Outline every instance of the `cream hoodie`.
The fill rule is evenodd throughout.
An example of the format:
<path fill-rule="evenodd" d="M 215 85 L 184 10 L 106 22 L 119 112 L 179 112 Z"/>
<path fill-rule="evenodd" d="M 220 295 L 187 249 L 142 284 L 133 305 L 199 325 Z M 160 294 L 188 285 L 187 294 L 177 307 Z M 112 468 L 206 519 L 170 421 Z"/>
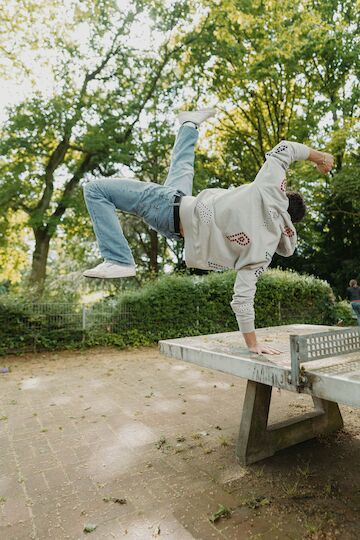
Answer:
<path fill-rule="evenodd" d="M 297 142 L 281 141 L 272 151 L 266 154 L 266 161 L 253 182 L 233 189 L 206 189 L 197 196 L 184 196 L 181 201 L 180 210 L 180 219 L 183 227 L 185 242 L 185 263 L 189 267 L 211 270 L 223 270 L 231 268 L 237 270 L 237 274 L 231 306 L 235 314 L 241 331 L 250 332 L 254 330 L 254 300 L 257 279 L 270 263 L 275 252 L 283 256 L 291 256 L 295 249 L 297 241 L 296 231 L 288 213 L 288 199 L 286 195 L 286 185 L 285 172 L 293 161 L 308 159 L 310 149 L 306 146 Z"/>

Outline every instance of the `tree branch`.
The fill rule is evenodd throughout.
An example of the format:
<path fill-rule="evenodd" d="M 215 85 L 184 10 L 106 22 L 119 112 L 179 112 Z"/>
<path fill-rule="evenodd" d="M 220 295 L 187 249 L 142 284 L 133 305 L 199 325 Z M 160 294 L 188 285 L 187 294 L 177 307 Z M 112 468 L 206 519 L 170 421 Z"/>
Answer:
<path fill-rule="evenodd" d="M 134 119 L 128 127 L 122 137 L 118 138 L 117 142 L 122 143 L 126 141 L 130 136 L 133 130 L 133 129 L 146 105 L 154 93 L 155 89 L 164 69 L 171 59 L 182 50 L 193 42 L 197 40 L 204 30 L 207 21 L 209 17 L 209 14 L 205 20 L 204 26 L 199 33 L 193 35 L 170 51 L 168 51 L 168 45 L 170 41 L 170 37 L 163 47 L 165 51 L 163 58 L 156 70 L 155 74 L 149 82 L 149 87 L 139 105 Z"/>
<path fill-rule="evenodd" d="M 105 56 L 102 62 L 91 72 L 86 74 L 78 98 L 74 114 L 65 123 L 64 128 L 63 137 L 50 156 L 46 167 L 44 177 L 45 187 L 42 195 L 38 203 L 33 211 L 39 214 L 43 214 L 49 207 L 53 193 L 54 187 L 54 172 L 63 162 L 67 152 L 70 147 L 70 138 L 74 127 L 81 116 L 81 112 L 83 105 L 83 99 L 86 94 L 89 82 L 95 79 L 98 74 L 104 69 L 112 57 L 116 55 L 119 50 L 121 45 L 115 46 L 119 36 L 123 32 L 124 28 L 128 21 L 126 19 L 123 26 L 117 31 L 115 35 L 109 51 Z M 84 152 L 81 148 L 79 151 Z"/>
<path fill-rule="evenodd" d="M 85 157 L 71 179 L 68 182 L 65 187 L 59 202 L 55 210 L 52 214 L 50 218 L 46 227 L 46 230 L 49 234 L 51 230 L 55 229 L 68 207 L 68 203 L 75 189 L 78 185 L 84 174 L 91 169 L 91 162 L 93 155 L 89 153 Z"/>

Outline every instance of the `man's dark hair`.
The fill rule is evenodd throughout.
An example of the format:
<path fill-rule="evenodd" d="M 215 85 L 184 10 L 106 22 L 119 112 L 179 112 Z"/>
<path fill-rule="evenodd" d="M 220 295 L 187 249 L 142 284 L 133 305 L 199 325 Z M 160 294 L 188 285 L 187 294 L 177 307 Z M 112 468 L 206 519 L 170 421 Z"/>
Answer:
<path fill-rule="evenodd" d="M 300 222 L 303 218 L 306 212 L 306 206 L 304 201 L 302 197 L 299 193 L 293 192 L 286 192 L 289 202 L 288 212 L 290 216 L 293 223 Z"/>

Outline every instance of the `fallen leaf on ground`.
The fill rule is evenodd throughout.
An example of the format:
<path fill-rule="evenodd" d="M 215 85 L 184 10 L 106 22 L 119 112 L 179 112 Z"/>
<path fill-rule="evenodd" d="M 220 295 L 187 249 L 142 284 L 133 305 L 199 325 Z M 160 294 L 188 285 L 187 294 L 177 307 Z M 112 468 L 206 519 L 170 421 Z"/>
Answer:
<path fill-rule="evenodd" d="M 103 500 L 105 502 L 112 502 L 120 504 L 126 504 L 127 502 L 126 498 L 108 497 L 104 497 Z"/>
<path fill-rule="evenodd" d="M 214 523 L 222 517 L 226 517 L 227 518 L 231 516 L 231 510 L 226 507 L 225 506 L 220 504 L 218 510 L 212 514 L 211 515 L 209 518 L 209 520 L 213 523 Z"/>
<path fill-rule="evenodd" d="M 271 502 L 267 497 L 259 496 L 261 497 L 257 497 L 250 500 L 245 503 L 246 505 L 247 506 L 252 509 L 256 509 L 260 507 L 261 506 L 266 506 L 270 504 Z"/>
<path fill-rule="evenodd" d="M 97 525 L 92 523 L 88 523 L 84 525 L 84 529 L 83 529 L 85 533 L 90 533 L 94 531 L 97 527 Z"/>
<path fill-rule="evenodd" d="M 161 449 L 166 443 L 167 442 L 165 437 L 162 436 L 155 444 L 156 448 Z"/>

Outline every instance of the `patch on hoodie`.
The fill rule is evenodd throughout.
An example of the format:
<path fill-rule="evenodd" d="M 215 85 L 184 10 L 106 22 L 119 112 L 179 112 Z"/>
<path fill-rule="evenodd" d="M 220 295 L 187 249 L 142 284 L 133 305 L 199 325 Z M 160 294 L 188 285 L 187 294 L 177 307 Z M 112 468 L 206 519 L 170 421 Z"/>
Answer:
<path fill-rule="evenodd" d="M 288 146 L 284 143 L 279 143 L 274 149 L 269 152 L 266 153 L 266 156 L 270 156 L 274 154 L 278 154 L 282 152 L 288 148 Z"/>
<path fill-rule="evenodd" d="M 242 304 L 235 304 L 234 307 L 234 312 L 237 314 L 248 313 L 252 313 L 253 309 L 253 304 L 251 303 L 246 303 Z"/>
<path fill-rule="evenodd" d="M 270 151 L 265 154 L 266 158 L 270 157 L 275 154 L 280 154 L 288 149 L 288 145 L 284 142 L 281 142 Z M 288 164 L 285 163 L 280 160 L 280 164 L 282 168 L 286 171 L 288 168 Z"/>
<path fill-rule="evenodd" d="M 272 220 L 277 220 L 279 217 L 279 213 L 275 210 L 271 208 L 270 208 L 268 212 L 271 219 Z"/>
<path fill-rule="evenodd" d="M 278 245 L 276 249 L 276 253 L 282 256 L 289 257 L 294 253 L 296 247 L 297 239 L 296 231 L 290 226 L 290 216 L 289 219 L 285 221 L 282 226 L 281 236 Z"/>
<path fill-rule="evenodd" d="M 288 226 L 284 228 L 283 233 L 286 236 L 290 238 L 294 236 L 295 235 L 295 231 L 289 227 Z"/>
<path fill-rule="evenodd" d="M 213 210 L 205 204 L 200 201 L 196 205 L 196 209 L 198 210 L 199 216 L 200 221 L 205 224 L 209 225 L 213 221 L 214 215 Z"/>
<path fill-rule="evenodd" d="M 255 273 L 256 278 L 259 278 L 264 271 L 264 267 L 260 267 L 256 269 L 254 273 Z"/>
<path fill-rule="evenodd" d="M 209 260 L 208 261 L 208 267 L 212 269 L 212 270 L 219 271 L 223 271 L 228 269 L 228 268 L 217 263 L 213 262 Z"/>
<path fill-rule="evenodd" d="M 226 238 L 231 242 L 235 242 L 243 246 L 250 244 L 250 238 L 244 232 L 240 232 L 232 235 L 226 235 Z"/>

